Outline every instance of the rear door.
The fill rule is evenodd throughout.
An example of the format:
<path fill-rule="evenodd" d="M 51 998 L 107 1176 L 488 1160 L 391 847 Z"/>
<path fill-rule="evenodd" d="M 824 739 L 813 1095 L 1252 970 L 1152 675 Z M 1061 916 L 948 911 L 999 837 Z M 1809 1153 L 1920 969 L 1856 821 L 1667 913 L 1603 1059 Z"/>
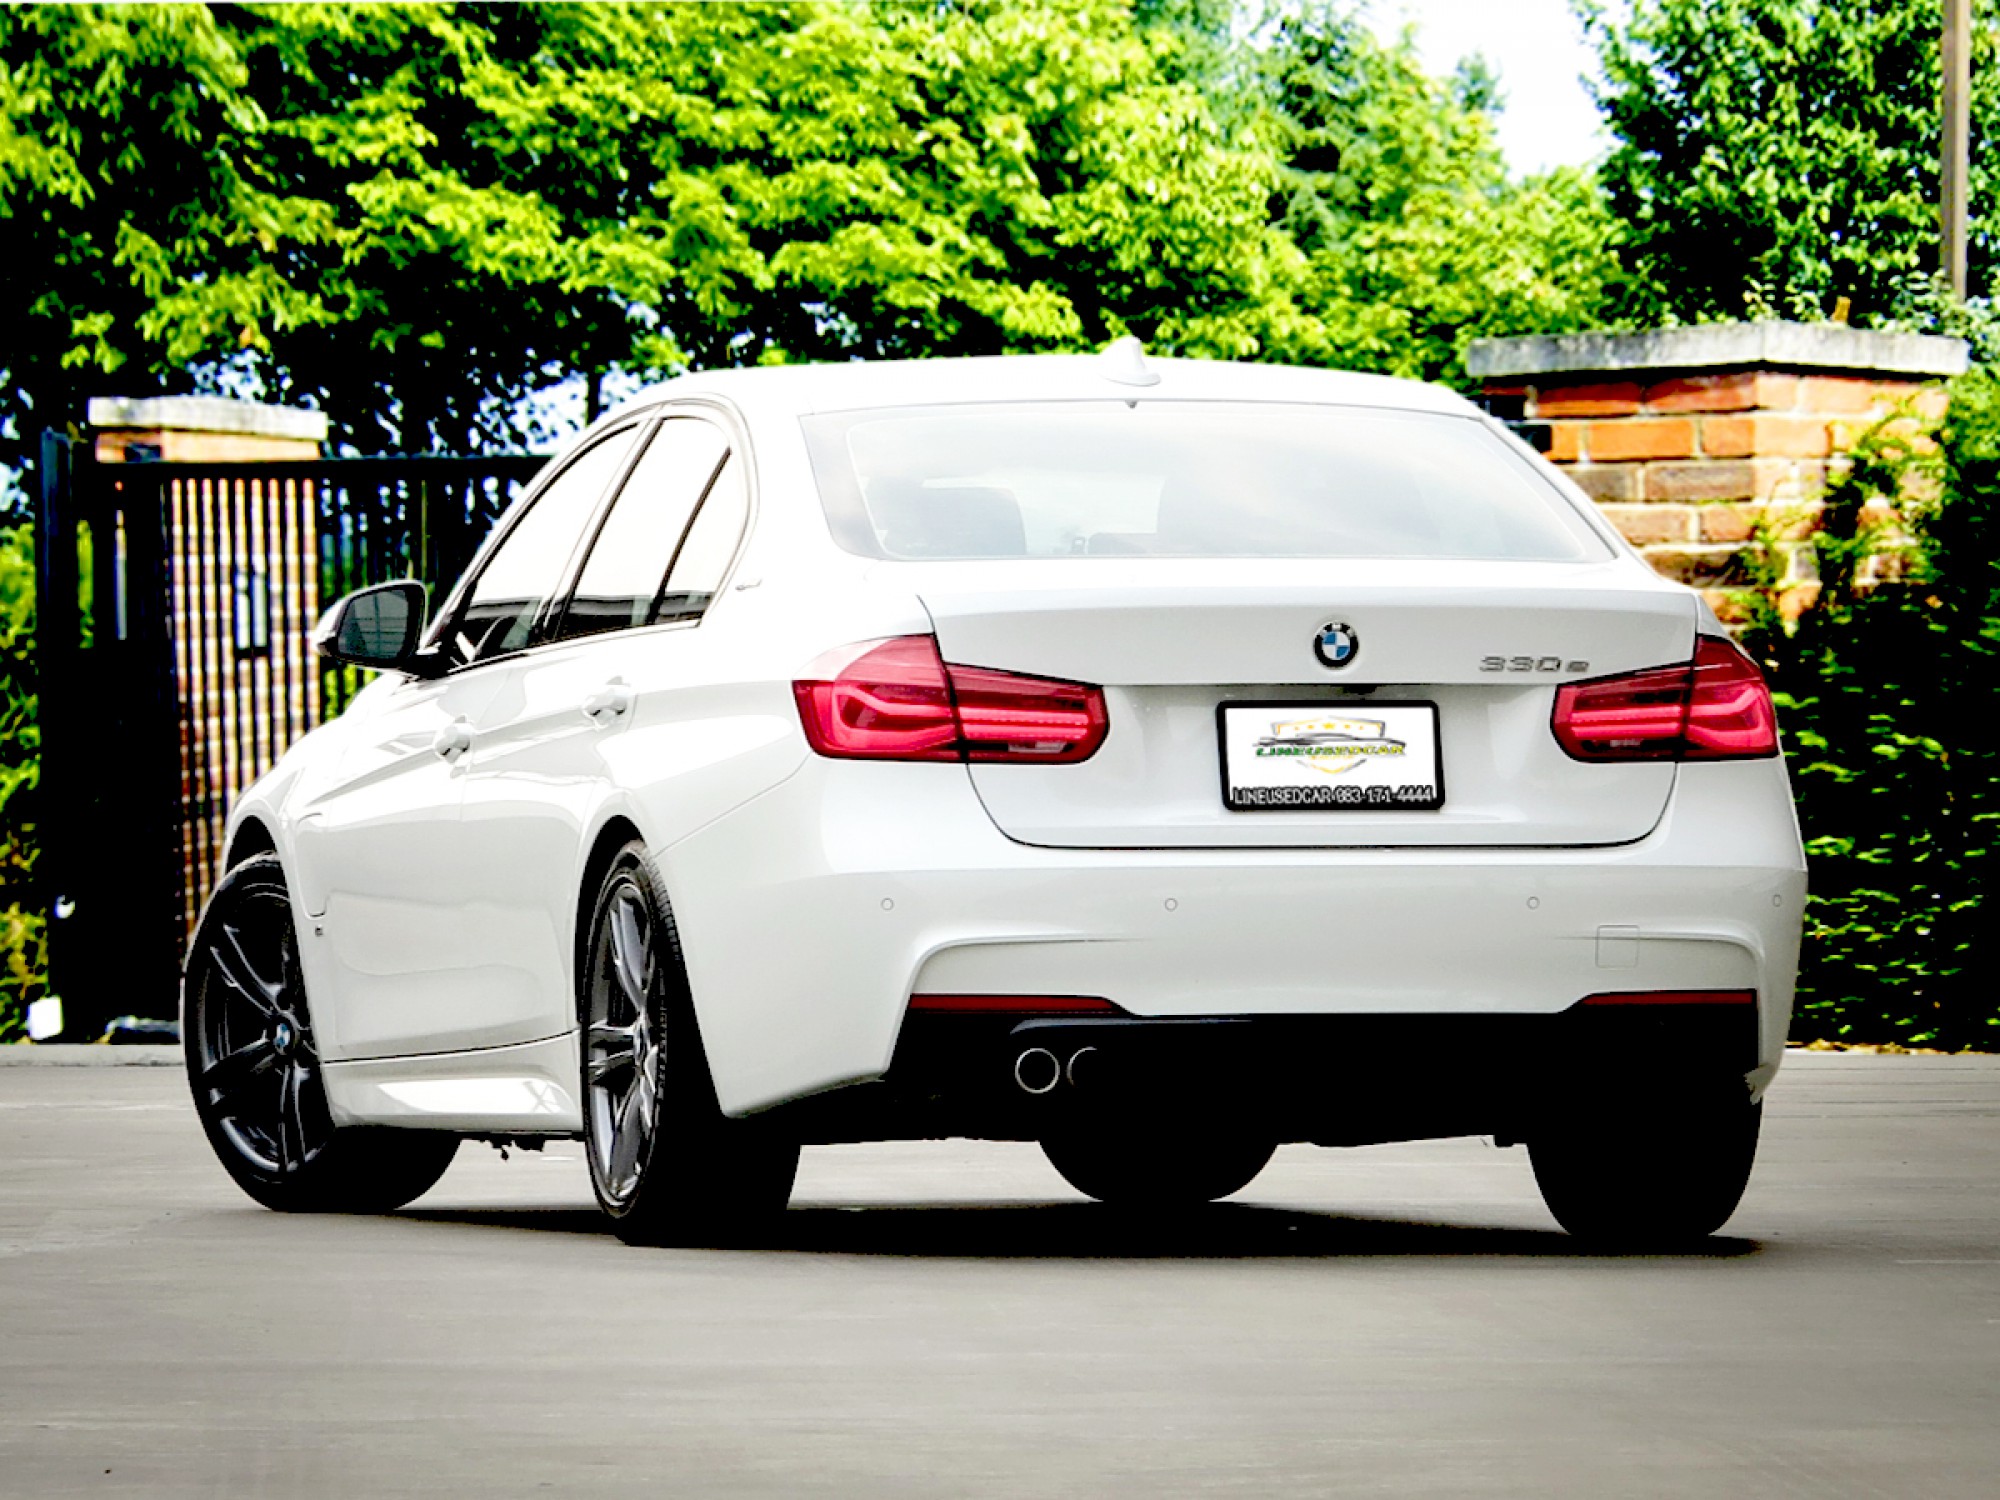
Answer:
<path fill-rule="evenodd" d="M 535 1017 L 542 1036 L 573 1023 L 571 969 L 578 894 L 574 882 L 593 817 L 611 786 L 632 783 L 633 728 L 663 709 L 671 714 L 676 690 L 705 682 L 707 638 L 697 628 L 744 531 L 746 497 L 725 431 L 701 417 L 671 416 L 655 430 L 589 544 L 567 599 L 549 620 L 535 649 L 497 668 L 503 683 L 477 718 L 464 797 L 467 899 L 489 939 L 487 964 L 496 1011 Z M 671 737 L 651 734 L 636 748 L 664 775 L 675 756 Z"/>

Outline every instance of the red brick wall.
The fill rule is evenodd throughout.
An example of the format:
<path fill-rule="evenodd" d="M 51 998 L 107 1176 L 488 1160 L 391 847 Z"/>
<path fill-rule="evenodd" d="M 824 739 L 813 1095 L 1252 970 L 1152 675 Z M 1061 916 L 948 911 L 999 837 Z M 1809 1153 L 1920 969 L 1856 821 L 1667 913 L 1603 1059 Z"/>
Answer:
<path fill-rule="evenodd" d="M 1904 408 L 1927 420 L 1942 414 L 1944 391 L 1916 379 L 1758 370 L 1707 374 L 1650 373 L 1643 379 L 1574 373 L 1488 384 L 1488 395 L 1525 400 L 1525 415 L 1551 424 L 1550 458 L 1598 502 L 1607 518 L 1664 574 L 1699 586 L 1717 587 L 1733 581 L 1732 560 L 1762 522 L 1767 534 L 1788 547 L 1786 603 L 1796 609 L 1814 593 L 1810 551 L 1801 544 L 1814 528 L 1828 473 L 1859 430 Z M 1726 590 L 1711 596 L 1726 607 Z"/>

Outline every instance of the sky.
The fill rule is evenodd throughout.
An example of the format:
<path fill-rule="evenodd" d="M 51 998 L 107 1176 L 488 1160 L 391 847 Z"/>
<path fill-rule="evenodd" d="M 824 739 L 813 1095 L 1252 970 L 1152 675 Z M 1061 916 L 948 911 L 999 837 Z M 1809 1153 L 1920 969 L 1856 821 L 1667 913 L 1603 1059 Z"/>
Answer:
<path fill-rule="evenodd" d="M 1369 0 L 1368 17 L 1378 34 L 1393 38 L 1407 21 L 1417 26 L 1420 52 L 1428 72 L 1448 73 L 1460 58 L 1478 51 L 1499 74 L 1505 106 L 1496 123 L 1499 144 L 1515 172 L 1525 174 L 1589 162 L 1605 148 L 1598 115 L 1581 79 L 1594 69 L 1594 59 L 1567 0 Z"/>

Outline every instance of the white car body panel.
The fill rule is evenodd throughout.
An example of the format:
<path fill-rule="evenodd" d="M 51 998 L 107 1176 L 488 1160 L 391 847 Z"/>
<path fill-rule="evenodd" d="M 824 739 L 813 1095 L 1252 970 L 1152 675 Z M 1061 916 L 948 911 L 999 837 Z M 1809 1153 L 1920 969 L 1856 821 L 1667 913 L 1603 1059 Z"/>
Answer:
<path fill-rule="evenodd" d="M 912 992 L 1099 994 L 1138 1016 L 1557 1012 L 1598 990 L 1756 988 L 1764 1005 L 1759 1064 L 1775 1067 L 1788 1022 L 1806 877 L 1778 762 L 1687 766 L 1670 815 L 1637 843 L 1593 850 L 1051 850 L 1010 841 L 991 825 L 958 768 L 812 761 L 793 779 L 659 857 L 682 924 L 696 1006 L 724 1107 L 738 1114 L 885 1073 Z"/>
<path fill-rule="evenodd" d="M 329 1110 L 335 1125 L 379 1124 L 528 1136 L 575 1133 L 583 1128 L 582 1110 L 577 1094 L 579 1061 L 574 1031 L 542 1041 L 499 1048 L 328 1063 L 323 1072 Z"/>
<path fill-rule="evenodd" d="M 1650 574 L 1635 580 L 1629 559 L 1585 565 L 1383 561 L 1347 562 L 1085 558 L 1047 563 L 878 564 L 883 580 L 908 574 L 932 615 L 945 660 L 1107 686 L 1114 729 L 1097 755 L 1077 766 L 974 765 L 971 774 L 992 817 L 1009 835 L 1036 844 L 1117 847 L 1613 844 L 1643 836 L 1658 820 L 1673 785 L 1673 766 L 1658 762 L 1584 767 L 1566 757 L 1549 732 L 1550 686 L 1685 659 L 1692 651 L 1697 616 L 1688 593 Z M 1245 815 L 1220 805 L 1215 710 L 1218 702 L 1325 698 L 1350 681 L 1394 685 L 1367 703 L 1416 699 L 1440 704 L 1447 807 L 1434 812 L 1342 811 Z M 1333 601 L 1365 645 L 1340 678 L 1268 680 L 1274 664 L 1312 665 L 1307 647 Z M 1486 671 L 1481 661 L 1491 657 L 1539 661 L 1543 670 Z"/>
<path fill-rule="evenodd" d="M 718 1098 L 741 1115 L 884 1075 L 912 992 L 1094 994 L 1138 1015 L 1551 1014 L 1598 990 L 1754 988 L 1762 1033 L 1751 1088 L 1769 1083 L 1788 1023 L 1806 878 L 1782 760 L 1584 765 L 1566 759 L 1547 728 L 1556 683 L 1687 659 L 1696 631 L 1720 632 L 1697 594 L 1656 578 L 1576 493 L 1548 476 L 1615 555 L 1576 565 L 1103 558 L 916 563 L 859 558 L 833 544 L 798 424 L 805 412 L 947 401 L 1104 399 L 1098 360 L 1057 358 L 735 372 L 671 382 L 598 425 L 674 402 L 724 420 L 755 460 L 753 529 L 706 618 L 544 646 L 430 682 L 379 680 L 335 723 L 305 739 L 233 810 L 231 844 L 253 819 L 277 847 L 294 894 L 305 975 L 335 1120 L 511 1135 L 578 1130 L 574 966 L 589 852 L 614 821 L 644 839 L 672 904 Z M 1066 767 L 828 761 L 807 748 L 790 684 L 822 653 L 851 643 L 935 631 L 947 661 L 1107 685 L 1112 734 L 1093 760 Z M 1332 697 L 1333 679 L 1309 671 L 1311 634 L 1328 617 L 1354 624 L 1367 654 L 1352 679 L 1442 707 L 1448 805 L 1438 813 L 1227 814 L 1218 806 L 1215 706 L 1223 698 Z M 1328 402 L 1476 416 L 1449 392 L 1376 377 L 1161 361 L 1162 384 L 1132 399 Z M 1557 673 L 1485 674 L 1486 655 L 1562 656 Z M 630 691 L 630 708 L 593 723 L 583 701 L 612 684 Z M 470 748 L 448 760 L 429 747 L 440 727 L 463 717 Z"/>

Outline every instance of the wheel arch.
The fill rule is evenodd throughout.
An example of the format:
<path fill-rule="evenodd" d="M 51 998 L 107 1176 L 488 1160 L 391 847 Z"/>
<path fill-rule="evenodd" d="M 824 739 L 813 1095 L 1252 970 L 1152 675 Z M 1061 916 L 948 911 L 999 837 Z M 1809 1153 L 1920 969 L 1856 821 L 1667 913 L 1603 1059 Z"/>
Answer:
<path fill-rule="evenodd" d="M 622 813 L 615 813 L 606 820 L 593 840 L 576 888 L 575 913 L 572 923 L 572 953 L 570 1014 L 576 1016 L 588 962 L 589 927 L 598 888 L 617 853 L 633 840 L 644 842 L 644 835 L 634 822 Z"/>
<path fill-rule="evenodd" d="M 231 835 L 223 861 L 223 870 L 226 871 L 259 854 L 278 854 L 279 850 L 275 837 L 262 819 L 254 815 L 246 815 Z"/>

